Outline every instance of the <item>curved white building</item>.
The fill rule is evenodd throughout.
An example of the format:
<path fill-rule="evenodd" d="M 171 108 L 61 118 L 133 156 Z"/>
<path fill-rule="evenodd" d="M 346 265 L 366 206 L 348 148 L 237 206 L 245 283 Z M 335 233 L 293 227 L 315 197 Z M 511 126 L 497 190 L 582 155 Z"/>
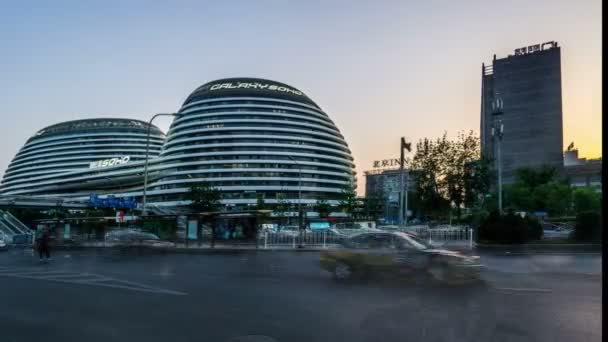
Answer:
<path fill-rule="evenodd" d="M 3 177 L 0 190 L 3 195 L 63 195 L 68 196 L 85 195 L 105 189 L 112 191 L 124 189 L 141 182 L 141 172 L 128 172 L 140 169 L 145 158 L 148 123 L 137 120 L 127 119 L 102 118 L 71 121 L 57 124 L 44 128 L 31 137 L 12 160 Z M 165 136 L 156 126 L 150 126 L 150 159 L 159 155 Z"/>
<path fill-rule="evenodd" d="M 207 182 L 223 192 L 223 199 L 226 204 L 237 206 L 255 203 L 259 195 L 268 203 L 276 203 L 280 193 L 289 202 L 297 202 L 300 188 L 300 176 L 303 203 L 312 203 L 321 198 L 335 201 L 344 187 L 354 181 L 354 165 L 351 153 L 341 133 L 325 112 L 301 91 L 285 84 L 264 79 L 246 78 L 229 78 L 207 83 L 195 90 L 184 102 L 168 133 L 160 158 L 166 176 L 150 184 L 148 193 L 149 202 L 170 205 L 183 204 L 184 194 L 194 182 Z"/>
<path fill-rule="evenodd" d="M 205 182 L 221 191 L 225 205 L 234 209 L 256 203 L 258 197 L 263 197 L 266 203 L 277 203 L 279 197 L 288 202 L 298 203 L 300 195 L 304 204 L 314 203 L 322 198 L 336 205 L 345 186 L 356 182 L 353 159 L 343 135 L 325 112 L 300 90 L 282 83 L 258 78 L 229 78 L 206 83 L 189 95 L 177 114 L 166 137 L 155 127 L 151 146 L 147 200 L 150 205 L 171 207 L 186 205 L 185 195 L 193 184 Z M 138 127 L 126 125 L 119 130 L 109 127 L 102 131 L 91 128 L 89 123 L 98 123 L 100 119 L 64 123 L 49 127 L 30 139 L 14 159 L 3 179 L 1 191 L 3 195 L 18 194 L 38 195 L 49 194 L 84 198 L 92 193 L 134 197 L 142 197 L 146 123 L 133 120 L 122 120 Z M 131 156 L 127 163 L 114 162 L 114 166 L 104 166 L 96 161 L 127 156 Z M 51 134 L 49 129 L 63 125 L 71 127 L 77 123 L 87 123 L 84 128 L 63 129 L 61 133 Z M 109 123 L 117 120 L 103 118 Z"/>

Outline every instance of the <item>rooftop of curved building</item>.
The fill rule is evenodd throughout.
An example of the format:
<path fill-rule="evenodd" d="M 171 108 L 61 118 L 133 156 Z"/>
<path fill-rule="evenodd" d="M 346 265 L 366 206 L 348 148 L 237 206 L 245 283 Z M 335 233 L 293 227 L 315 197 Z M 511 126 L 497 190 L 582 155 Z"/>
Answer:
<path fill-rule="evenodd" d="M 28 141 L 42 137 L 72 132 L 93 132 L 98 130 L 102 130 L 110 128 L 117 131 L 139 129 L 143 131 L 147 131 L 149 123 L 140 120 L 121 118 L 94 118 L 90 119 L 86 119 L 67 121 L 51 125 L 44 128 L 35 133 Z M 152 135 L 165 135 L 156 125 L 151 125 L 150 131 Z"/>
<path fill-rule="evenodd" d="M 259 78 L 235 77 L 237 78 L 225 78 L 212 81 L 204 84 L 193 91 L 184 102 L 182 107 L 193 102 L 220 97 L 267 97 L 298 102 L 313 106 L 320 109 L 319 106 L 300 90 L 287 84 L 271 80 Z"/>

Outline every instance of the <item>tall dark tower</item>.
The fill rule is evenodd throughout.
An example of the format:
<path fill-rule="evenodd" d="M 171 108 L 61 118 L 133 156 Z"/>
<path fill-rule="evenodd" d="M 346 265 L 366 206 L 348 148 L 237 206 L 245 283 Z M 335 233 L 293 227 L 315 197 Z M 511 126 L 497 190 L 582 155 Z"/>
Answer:
<path fill-rule="evenodd" d="M 491 65 L 482 64 L 482 84 L 480 134 L 482 155 L 495 160 L 496 142 L 491 133 L 496 119 L 492 104 L 498 98 L 502 99 L 503 108 L 500 118 L 505 128 L 501 144 L 503 179 L 505 183 L 513 182 L 515 169 L 526 167 L 539 167 L 543 165 L 555 166 L 560 172 L 563 167 L 562 97 L 561 90 L 561 61 L 560 48 L 555 41 L 534 45 L 514 50 L 514 54 L 497 60 L 495 54 Z"/>

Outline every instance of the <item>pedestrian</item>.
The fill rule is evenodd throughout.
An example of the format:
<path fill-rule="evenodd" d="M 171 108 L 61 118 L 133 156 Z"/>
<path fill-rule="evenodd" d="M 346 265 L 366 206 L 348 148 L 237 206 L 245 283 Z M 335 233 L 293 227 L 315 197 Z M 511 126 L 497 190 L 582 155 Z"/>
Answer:
<path fill-rule="evenodd" d="M 40 261 L 43 261 L 43 256 L 46 257 L 46 261 L 50 261 L 50 238 L 51 240 L 50 233 L 48 227 L 44 227 L 42 232 L 37 241 L 39 256 Z"/>

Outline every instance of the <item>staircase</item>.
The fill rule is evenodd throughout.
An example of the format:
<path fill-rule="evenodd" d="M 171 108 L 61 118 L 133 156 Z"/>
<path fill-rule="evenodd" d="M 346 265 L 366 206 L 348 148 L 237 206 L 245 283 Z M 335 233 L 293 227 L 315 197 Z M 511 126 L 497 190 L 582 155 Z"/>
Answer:
<path fill-rule="evenodd" d="M 20 221 L 13 215 L 9 212 L 4 210 L 0 210 L 0 238 L 8 243 L 13 244 L 26 244 L 31 243 L 32 239 L 34 235 L 34 231 L 29 228 Z"/>

